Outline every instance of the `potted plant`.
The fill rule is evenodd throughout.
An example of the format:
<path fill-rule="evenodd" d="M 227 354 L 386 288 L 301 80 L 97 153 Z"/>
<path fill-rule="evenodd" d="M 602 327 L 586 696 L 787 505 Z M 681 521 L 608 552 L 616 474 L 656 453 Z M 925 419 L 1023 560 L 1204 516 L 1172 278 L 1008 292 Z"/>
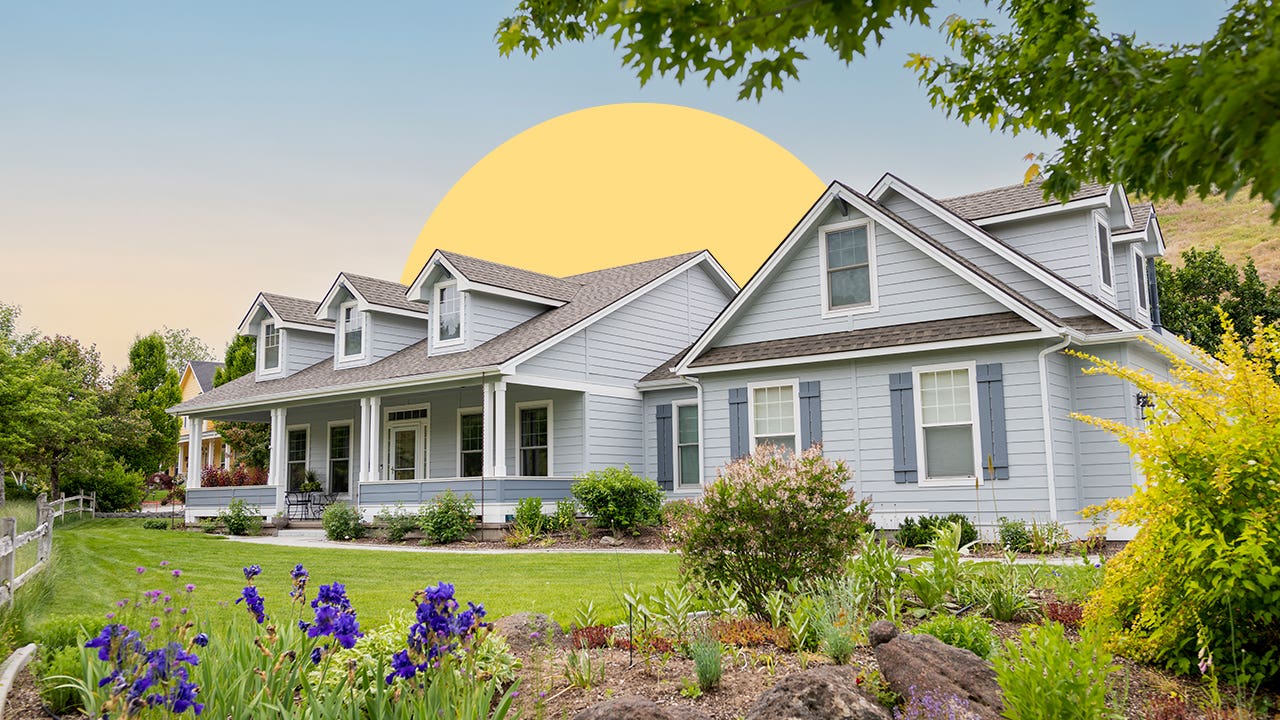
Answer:
<path fill-rule="evenodd" d="M 309 470 L 304 473 L 304 480 L 298 485 L 298 492 L 320 492 L 322 487 L 315 472 Z"/>

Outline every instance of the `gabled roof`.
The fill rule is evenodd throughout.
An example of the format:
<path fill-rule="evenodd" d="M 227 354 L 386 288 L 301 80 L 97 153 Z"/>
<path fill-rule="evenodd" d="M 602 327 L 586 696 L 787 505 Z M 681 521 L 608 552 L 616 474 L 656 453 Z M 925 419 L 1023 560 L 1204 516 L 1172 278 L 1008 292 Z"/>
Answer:
<path fill-rule="evenodd" d="M 1055 199 L 1045 200 L 1042 180 L 1034 183 L 1012 185 L 939 200 L 940 204 L 967 220 L 977 220 L 1063 204 Z M 1112 185 L 1088 183 L 1071 195 L 1068 202 L 1109 195 Z"/>
<path fill-rule="evenodd" d="M 239 332 L 243 334 L 247 331 L 247 326 L 256 309 L 261 305 L 283 325 L 308 326 L 308 329 L 314 328 L 318 331 L 332 331 L 335 323 L 331 320 L 317 318 L 316 313 L 319 303 L 309 300 L 260 291 L 239 325 Z"/>
<path fill-rule="evenodd" d="M 452 251 L 438 250 L 437 253 L 448 261 L 450 265 L 469 281 L 564 302 L 571 300 L 581 287 L 581 283 L 576 282 L 571 279 L 551 276 L 464 255 Z"/>
<path fill-rule="evenodd" d="M 1131 206 L 1134 221 L 1133 226 L 1134 231 L 1140 231 L 1145 229 L 1154 212 L 1153 204 L 1149 202 Z"/>
<path fill-rule="evenodd" d="M 423 303 L 413 302 L 407 299 L 406 294 L 409 287 L 398 282 L 344 272 L 339 277 L 347 280 L 351 290 L 361 299 L 372 305 L 424 314 L 429 313 L 429 307 Z"/>
<path fill-rule="evenodd" d="M 570 300 L 558 307 L 550 309 L 468 351 L 428 356 L 426 339 L 388 357 L 365 366 L 337 369 L 329 358 L 283 379 L 256 381 L 252 373 L 170 409 L 177 414 L 189 414 L 214 407 L 236 407 L 270 399 L 354 392 L 367 387 L 381 387 L 397 383 L 424 382 L 432 378 L 493 372 L 529 353 L 534 352 L 604 315 L 608 309 L 640 293 L 669 274 L 707 262 L 720 268 L 709 252 L 698 251 L 567 277 L 580 288 Z"/>
<path fill-rule="evenodd" d="M 213 382 L 216 371 L 224 366 L 224 363 L 208 361 L 189 361 L 188 367 L 196 381 L 199 389 L 201 393 L 206 392 L 213 389 Z"/>

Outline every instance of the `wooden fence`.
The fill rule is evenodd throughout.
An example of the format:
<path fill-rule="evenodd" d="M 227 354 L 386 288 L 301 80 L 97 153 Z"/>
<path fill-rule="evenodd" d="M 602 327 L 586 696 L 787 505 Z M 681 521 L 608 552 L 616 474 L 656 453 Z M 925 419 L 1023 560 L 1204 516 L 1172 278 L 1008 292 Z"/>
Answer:
<path fill-rule="evenodd" d="M 71 512 L 83 513 L 86 509 L 86 500 L 91 517 L 96 510 L 96 494 L 74 496 L 69 498 L 63 494 L 61 498 L 49 503 L 45 493 L 37 497 L 37 522 L 35 528 L 22 534 L 17 533 L 17 519 L 13 517 L 0 517 L 0 603 L 12 604 L 16 591 L 33 578 L 48 565 L 52 552 L 55 520 Z M 36 543 L 37 559 L 34 564 L 19 575 L 15 575 L 18 550 L 28 544 Z"/>

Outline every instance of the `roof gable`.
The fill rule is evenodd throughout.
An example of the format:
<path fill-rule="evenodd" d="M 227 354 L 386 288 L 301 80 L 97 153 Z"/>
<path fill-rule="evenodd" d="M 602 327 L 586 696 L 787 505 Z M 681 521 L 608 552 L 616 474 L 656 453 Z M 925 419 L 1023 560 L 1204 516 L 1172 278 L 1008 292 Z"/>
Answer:
<path fill-rule="evenodd" d="M 437 268 L 442 268 L 459 281 L 459 291 L 473 290 L 506 296 L 551 307 L 556 307 L 572 300 L 582 287 L 582 283 L 566 278 L 559 278 L 448 251 L 436 249 L 410 285 L 406 286 L 405 293 L 406 298 L 412 300 L 429 297 L 430 293 L 425 291 L 424 286 Z"/>
<path fill-rule="evenodd" d="M 270 316 L 279 327 L 300 329 L 316 332 L 333 333 L 334 324 L 332 320 L 316 318 L 318 302 L 260 291 L 244 317 L 238 329 L 239 334 L 254 334 L 253 326 L 265 316 Z"/>
<path fill-rule="evenodd" d="M 408 287 L 400 283 L 342 271 L 335 279 L 322 301 L 318 304 L 314 314 L 317 319 L 332 321 L 337 317 L 339 306 L 346 290 L 364 309 L 372 309 L 417 317 L 426 315 L 429 310 L 427 305 L 409 300 L 407 296 Z"/>

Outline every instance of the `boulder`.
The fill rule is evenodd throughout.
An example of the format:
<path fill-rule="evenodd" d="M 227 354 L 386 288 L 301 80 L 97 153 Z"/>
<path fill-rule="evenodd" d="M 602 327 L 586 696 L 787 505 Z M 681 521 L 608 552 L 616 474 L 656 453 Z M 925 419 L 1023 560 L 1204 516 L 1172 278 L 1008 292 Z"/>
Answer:
<path fill-rule="evenodd" d="M 518 655 L 526 655 L 533 647 L 562 648 L 567 646 L 568 639 L 564 631 L 558 623 L 545 614 L 524 612 L 502 617 L 492 623 L 492 630 L 505 638 L 512 651 Z"/>
<path fill-rule="evenodd" d="M 854 670 L 847 667 L 823 666 L 806 671 L 786 675 L 756 700 L 746 715 L 746 720 L 892 720 L 890 712 L 862 693 L 856 683 Z"/>
<path fill-rule="evenodd" d="M 637 697 L 621 697 L 606 701 L 585 709 L 575 715 L 573 720 L 707 720 L 705 715 L 694 709 L 670 706 L 661 706 L 648 699 Z"/>
<path fill-rule="evenodd" d="M 907 698 L 913 690 L 918 696 L 930 691 L 936 697 L 954 696 L 968 700 L 970 712 L 984 720 L 998 720 L 1002 713 L 1002 694 L 992 665 L 970 651 L 948 645 L 929 635 L 897 633 L 896 628 L 890 633 L 879 620 L 869 630 L 869 636 L 881 675 L 892 690 Z"/>
<path fill-rule="evenodd" d="M 610 547 L 618 547 L 625 544 L 623 540 L 606 535 L 600 538 L 599 543 L 602 545 Z"/>

